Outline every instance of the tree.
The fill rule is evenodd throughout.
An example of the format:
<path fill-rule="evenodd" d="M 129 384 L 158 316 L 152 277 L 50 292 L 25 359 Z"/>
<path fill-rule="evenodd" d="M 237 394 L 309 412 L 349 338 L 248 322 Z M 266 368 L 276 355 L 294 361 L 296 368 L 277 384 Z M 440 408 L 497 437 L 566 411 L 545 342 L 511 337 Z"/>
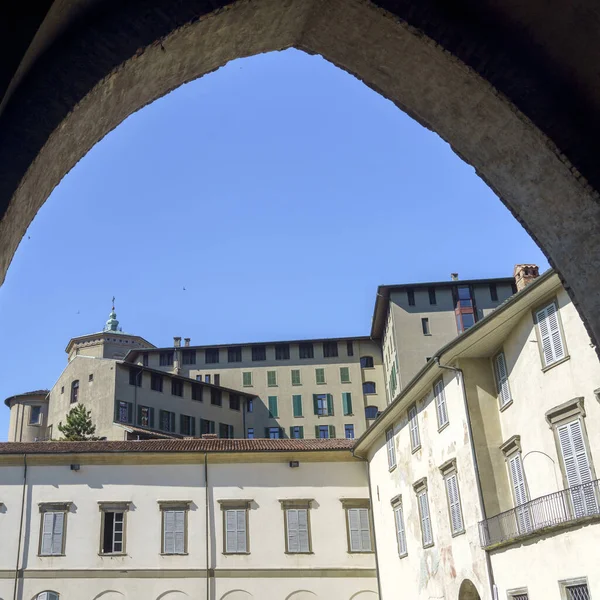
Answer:
<path fill-rule="evenodd" d="M 100 439 L 94 436 L 96 429 L 92 422 L 91 415 L 91 411 L 86 410 L 85 406 L 78 404 L 70 410 L 67 415 L 65 425 L 60 422 L 57 428 L 63 435 L 62 441 L 95 441 Z"/>

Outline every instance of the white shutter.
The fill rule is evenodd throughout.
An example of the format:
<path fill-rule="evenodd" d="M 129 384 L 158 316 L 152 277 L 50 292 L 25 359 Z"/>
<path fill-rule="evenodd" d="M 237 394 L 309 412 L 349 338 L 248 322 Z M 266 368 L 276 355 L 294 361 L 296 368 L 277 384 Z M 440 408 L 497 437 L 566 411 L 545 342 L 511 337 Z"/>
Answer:
<path fill-rule="evenodd" d="M 185 511 L 175 511 L 175 553 L 182 554 L 185 552 Z"/>
<path fill-rule="evenodd" d="M 226 552 L 237 552 L 237 515 L 235 510 L 225 510 L 226 528 Z"/>
<path fill-rule="evenodd" d="M 432 543 L 432 534 L 430 517 L 429 512 L 428 500 L 426 490 L 418 496 L 421 515 L 421 525 L 422 529 L 423 545 L 427 545 Z"/>
<path fill-rule="evenodd" d="M 514 498 L 516 506 L 517 521 L 520 532 L 531 530 L 531 515 L 527 506 L 523 507 L 528 501 L 526 486 L 520 453 L 516 453 L 513 457 L 509 459 L 509 464 L 511 473 L 511 477 L 513 485 Z"/>
<path fill-rule="evenodd" d="M 558 427 L 558 434 L 568 487 L 571 488 L 571 496 L 575 513 L 577 517 L 598 513 L 598 507 L 595 496 L 593 486 L 589 485 L 592 480 L 592 474 L 589 460 L 583 437 L 581 421 L 577 419 Z"/>
<path fill-rule="evenodd" d="M 455 473 L 446 478 L 446 482 L 449 504 L 452 532 L 457 533 L 463 531 L 463 523 L 458 488 L 457 477 Z"/>
<path fill-rule="evenodd" d="M 399 555 L 401 556 L 407 553 L 406 536 L 404 524 L 403 514 L 403 510 L 401 505 L 395 508 L 394 511 L 396 525 L 397 539 Z"/>
<path fill-rule="evenodd" d="M 350 543 L 350 550 L 353 552 L 357 552 L 361 550 L 360 539 L 360 526 L 359 511 L 360 509 L 355 508 L 347 510 L 348 518 L 349 533 Z"/>
<path fill-rule="evenodd" d="M 54 522 L 52 534 L 52 555 L 58 555 L 62 554 L 63 531 L 64 527 L 64 512 L 55 512 L 54 515 Z"/>
<path fill-rule="evenodd" d="M 359 509 L 360 536 L 361 534 L 361 551 L 371 551 L 371 538 L 370 534 L 369 511 L 366 507 Z"/>
<path fill-rule="evenodd" d="M 418 427 L 418 417 L 417 410 L 416 406 L 412 406 L 408 411 L 410 429 L 411 445 L 412 449 L 417 448 L 420 444 L 420 439 Z"/>
<path fill-rule="evenodd" d="M 308 525 L 308 509 L 298 509 L 298 523 L 299 545 L 299 552 L 310 552 Z"/>
<path fill-rule="evenodd" d="M 247 552 L 246 539 L 246 510 L 242 509 L 240 510 L 236 510 L 237 524 L 237 552 Z"/>
<path fill-rule="evenodd" d="M 175 511 L 164 511 L 164 548 L 163 550 L 165 554 L 171 554 L 175 553 Z"/>
<path fill-rule="evenodd" d="M 500 399 L 500 405 L 504 406 L 511 400 L 511 396 L 506 365 L 505 356 L 503 351 L 496 356 L 495 361 L 496 375 L 498 391 Z"/>
<path fill-rule="evenodd" d="M 303 552 L 309 552 L 308 523 L 308 513 L 307 509 L 288 509 L 286 512 L 287 523 L 288 543 L 288 552 L 292 553 Z"/>
<path fill-rule="evenodd" d="M 439 380 L 434 387 L 434 392 L 436 400 L 436 406 L 438 419 L 438 423 L 439 427 L 443 426 L 448 422 L 448 418 L 445 395 L 443 380 Z"/>
<path fill-rule="evenodd" d="M 386 431 L 386 442 L 388 462 L 388 466 L 390 469 L 396 466 L 396 459 L 394 443 L 394 435 L 393 428 Z"/>
<path fill-rule="evenodd" d="M 564 344 L 560 329 L 556 305 L 554 302 L 536 313 L 536 318 L 539 329 L 545 366 L 547 366 L 565 357 Z"/>
<path fill-rule="evenodd" d="M 52 539 L 54 520 L 54 512 L 47 512 L 43 513 L 42 528 L 41 555 L 52 555 Z"/>

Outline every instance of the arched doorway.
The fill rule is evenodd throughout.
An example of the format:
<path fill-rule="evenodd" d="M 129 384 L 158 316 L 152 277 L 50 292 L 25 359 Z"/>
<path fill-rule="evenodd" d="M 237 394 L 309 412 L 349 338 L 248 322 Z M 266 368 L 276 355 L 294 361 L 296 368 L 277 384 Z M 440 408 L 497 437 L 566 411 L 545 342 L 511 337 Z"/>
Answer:
<path fill-rule="evenodd" d="M 459 591 L 458 600 L 481 600 L 478 592 L 473 583 L 469 580 L 465 578 L 461 584 Z"/>

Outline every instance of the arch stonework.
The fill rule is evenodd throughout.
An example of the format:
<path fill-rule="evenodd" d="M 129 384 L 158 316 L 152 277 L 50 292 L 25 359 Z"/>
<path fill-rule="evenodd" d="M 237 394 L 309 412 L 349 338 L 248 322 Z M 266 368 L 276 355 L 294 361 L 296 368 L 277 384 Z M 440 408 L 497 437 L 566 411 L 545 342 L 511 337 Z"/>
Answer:
<path fill-rule="evenodd" d="M 0 117 L 0 215 L 0 281 L 4 276 L 13 254 L 29 223 L 58 182 L 96 142 L 132 113 L 185 82 L 192 80 L 238 57 L 292 47 L 319 54 L 372 87 L 426 127 L 436 131 L 486 181 L 539 244 L 562 277 L 594 340 L 600 339 L 600 206 L 596 190 L 600 188 L 600 167 L 596 160 L 600 150 L 600 110 L 595 114 L 596 89 L 591 89 L 588 105 L 578 98 L 580 86 L 565 93 L 564 69 L 550 69 L 550 60 L 561 55 L 550 48 L 544 58 L 523 50 L 526 36 L 512 35 L 508 44 L 500 37 L 509 25 L 502 15 L 490 24 L 473 12 L 467 20 L 454 13 L 444 16 L 434 0 L 377 0 L 371 3 L 361 0 L 192 0 L 173 6 L 169 0 L 132 0 L 83 23 L 44 53 L 12 95 Z"/>
<path fill-rule="evenodd" d="M 284 599 L 287 600 L 315 600 L 319 597 L 314 593 L 307 590 L 299 590 L 292 593 Z"/>
<path fill-rule="evenodd" d="M 187 593 L 177 590 L 170 590 L 160 594 L 157 598 L 157 600 L 183 600 L 189 597 Z"/>
<path fill-rule="evenodd" d="M 115 590 L 106 590 L 95 596 L 93 600 L 121 600 L 125 598 L 124 594 Z"/>
<path fill-rule="evenodd" d="M 222 596 L 220 600 L 252 600 L 253 596 L 248 592 L 244 590 L 241 590 L 232 590 L 226 593 Z"/>

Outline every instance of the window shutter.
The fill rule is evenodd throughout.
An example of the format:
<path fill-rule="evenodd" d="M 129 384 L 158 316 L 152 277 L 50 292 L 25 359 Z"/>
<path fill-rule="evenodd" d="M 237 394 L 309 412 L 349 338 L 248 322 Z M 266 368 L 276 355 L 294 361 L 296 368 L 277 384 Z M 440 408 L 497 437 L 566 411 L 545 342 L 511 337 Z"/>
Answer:
<path fill-rule="evenodd" d="M 180 414 L 180 433 L 183 434 L 184 432 L 184 423 L 185 419 L 183 414 Z"/>
<path fill-rule="evenodd" d="M 349 367 L 340 367 L 340 379 L 341 383 L 349 383 L 350 381 Z"/>
<path fill-rule="evenodd" d="M 175 553 L 182 554 L 185 552 L 185 511 L 174 511 L 174 549 Z"/>
<path fill-rule="evenodd" d="M 237 552 L 246 552 L 246 510 L 236 510 L 237 516 Z"/>
<path fill-rule="evenodd" d="M 149 410 L 149 424 L 150 428 L 154 428 L 154 409 L 152 406 Z"/>
<path fill-rule="evenodd" d="M 538 323 L 545 367 L 561 359 L 565 356 L 564 347 L 559 324 L 556 306 L 554 302 L 536 313 L 536 319 Z"/>
<path fill-rule="evenodd" d="M 267 427 L 265 427 L 265 436 L 263 437 L 268 438 L 270 437 L 269 431 L 269 428 Z"/>
<path fill-rule="evenodd" d="M 432 543 L 432 535 L 427 493 L 423 491 L 419 496 L 419 503 L 421 514 L 421 523 L 422 529 L 423 545 L 428 545 Z"/>
<path fill-rule="evenodd" d="M 402 506 L 397 506 L 394 510 L 396 525 L 397 538 L 399 555 L 403 555 L 407 553 L 406 536 L 404 525 L 403 512 Z"/>
<path fill-rule="evenodd" d="M 349 528 L 350 550 L 354 552 L 360 551 L 361 549 L 360 524 L 359 509 L 348 509 L 348 524 Z"/>
<path fill-rule="evenodd" d="M 54 513 L 50 512 L 45 512 L 43 518 L 43 528 L 42 532 L 41 553 L 43 555 L 52 555 L 52 538 L 54 522 Z"/>
<path fill-rule="evenodd" d="M 119 401 L 117 400 L 115 400 L 114 411 L 114 421 L 119 422 Z"/>
<path fill-rule="evenodd" d="M 420 444 L 420 439 L 418 427 L 418 419 L 417 408 L 413 405 L 408 412 L 410 428 L 411 445 L 413 449 L 417 448 Z"/>
<path fill-rule="evenodd" d="M 195 436 L 196 434 L 196 419 L 195 417 L 191 417 L 190 422 L 190 434 L 191 436 Z"/>
<path fill-rule="evenodd" d="M 331 394 L 327 394 L 327 414 L 331 416 L 332 415 L 334 414 L 333 407 L 333 398 Z"/>
<path fill-rule="evenodd" d="M 511 399 L 511 397 L 504 352 L 502 352 L 497 355 L 495 360 L 497 384 L 501 406 L 505 406 Z"/>
<path fill-rule="evenodd" d="M 453 533 L 461 532 L 463 529 L 463 525 L 458 488 L 457 478 L 456 474 L 453 474 L 446 478 L 447 491 L 449 503 L 451 523 Z"/>
<path fill-rule="evenodd" d="M 313 394 L 313 402 L 314 414 L 317 415 L 319 414 L 318 400 L 318 396 L 317 394 Z"/>
<path fill-rule="evenodd" d="M 299 543 L 298 520 L 298 510 L 294 509 L 286 510 L 287 514 L 288 552 L 295 553 L 299 552 Z"/>
<path fill-rule="evenodd" d="M 302 415 L 302 399 L 301 395 L 295 395 L 292 397 L 293 401 L 293 416 L 296 417 L 301 417 Z"/>
<path fill-rule="evenodd" d="M 396 466 L 396 461 L 394 441 L 394 433 L 393 428 L 386 431 L 386 446 L 387 452 L 388 464 L 389 470 Z"/>
<path fill-rule="evenodd" d="M 317 425 L 315 425 L 315 438 L 318 439 L 320 438 L 319 426 Z"/>
<path fill-rule="evenodd" d="M 441 380 L 436 383 L 434 388 L 434 392 L 436 399 L 436 406 L 438 419 L 438 423 L 439 427 L 445 425 L 448 421 L 448 419 L 443 381 Z"/>
<path fill-rule="evenodd" d="M 269 416 L 273 418 L 274 418 L 278 417 L 278 413 L 277 396 L 269 396 L 268 398 Z"/>
<path fill-rule="evenodd" d="M 308 528 L 308 509 L 298 509 L 298 536 L 299 552 L 309 552 L 310 550 Z"/>
<path fill-rule="evenodd" d="M 130 402 L 128 402 L 127 405 L 127 415 L 128 423 L 133 423 L 133 404 Z"/>
<path fill-rule="evenodd" d="M 518 526 L 521 532 L 531 530 L 531 521 L 529 507 L 523 506 L 528 500 L 520 453 L 516 453 L 513 457 L 509 459 L 509 464 L 513 486 L 514 497 L 515 501 Z"/>
<path fill-rule="evenodd" d="M 359 509 L 359 516 L 361 539 L 361 547 L 363 551 L 370 551 L 371 549 L 370 527 L 369 524 L 369 510 L 364 508 Z"/>
<path fill-rule="evenodd" d="M 351 415 L 352 413 L 352 404 L 351 393 L 349 392 L 345 392 L 342 394 L 343 406 L 343 411 L 344 415 Z"/>
<path fill-rule="evenodd" d="M 303 426 L 299 426 L 299 439 L 304 439 L 304 437 Z"/>
<path fill-rule="evenodd" d="M 164 548 L 163 550 L 165 554 L 173 554 L 175 551 L 175 511 L 164 511 Z"/>
<path fill-rule="evenodd" d="M 335 426 L 331 425 L 329 427 L 329 438 L 334 439 L 335 439 L 336 435 Z"/>

